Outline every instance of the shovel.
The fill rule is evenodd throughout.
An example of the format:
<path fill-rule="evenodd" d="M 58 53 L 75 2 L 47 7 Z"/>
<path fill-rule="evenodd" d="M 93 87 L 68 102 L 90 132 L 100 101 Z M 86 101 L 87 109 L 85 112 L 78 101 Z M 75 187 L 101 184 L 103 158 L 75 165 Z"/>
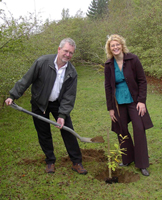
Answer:
<path fill-rule="evenodd" d="M 61 125 L 53 121 L 41 116 L 27 110 L 26 110 L 14 103 L 13 102 L 10 106 L 15 109 L 21 111 L 25 113 L 33 116 L 48 123 L 52 124 L 56 126 L 60 126 Z M 90 138 L 82 137 L 73 130 L 66 126 L 64 126 L 61 128 L 71 133 L 76 137 L 82 142 L 93 143 L 99 143 L 103 141 L 97 141 L 92 139 L 94 138 Z"/>

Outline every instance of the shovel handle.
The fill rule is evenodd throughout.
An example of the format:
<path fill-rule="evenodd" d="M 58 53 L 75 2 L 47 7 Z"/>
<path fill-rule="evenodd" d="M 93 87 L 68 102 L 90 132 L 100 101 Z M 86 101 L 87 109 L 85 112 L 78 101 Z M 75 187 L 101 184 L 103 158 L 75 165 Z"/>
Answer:
<path fill-rule="evenodd" d="M 13 102 L 10 106 L 15 109 L 21 111 L 25 113 L 33 116 L 41 120 L 54 125 L 57 126 L 61 127 L 59 126 L 61 125 L 51 120 L 36 114 L 27 110 L 26 110 L 23 108 L 19 106 Z M 81 140 L 81 136 L 79 135 L 73 130 L 66 126 L 64 126 L 61 128 L 71 133 L 76 137 Z"/>

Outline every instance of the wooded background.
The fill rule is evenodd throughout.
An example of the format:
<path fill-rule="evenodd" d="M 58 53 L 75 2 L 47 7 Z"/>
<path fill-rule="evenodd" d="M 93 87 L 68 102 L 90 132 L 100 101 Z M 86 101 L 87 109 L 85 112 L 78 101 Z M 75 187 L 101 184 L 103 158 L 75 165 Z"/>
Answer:
<path fill-rule="evenodd" d="M 39 17 L 31 13 L 30 16 L 17 18 L 16 20 L 12 15 L 10 19 L 6 18 L 6 13 L 2 10 L 0 10 L 0 17 L 2 22 L 0 25 L 0 100 L 1 104 L 7 96 L 9 91 L 13 86 L 16 81 L 20 79 L 25 72 L 29 69 L 34 61 L 41 55 L 57 53 L 58 46 L 61 40 L 66 37 L 70 37 L 76 41 L 77 48 L 72 61 L 75 67 L 82 67 L 82 65 L 89 65 L 93 68 L 97 68 L 103 70 L 106 59 L 106 56 L 104 48 L 108 35 L 115 34 L 119 34 L 126 38 L 127 45 L 130 51 L 139 57 L 143 65 L 146 75 L 161 79 L 162 75 L 161 45 L 162 43 L 161 37 L 162 29 L 162 0 L 111 0 L 107 1 L 103 0 L 93 0 L 87 10 L 87 16 L 83 18 L 83 14 L 82 10 L 76 11 L 76 16 L 70 17 L 69 10 L 62 9 L 62 19 L 59 21 L 49 21 L 48 18 L 44 24 L 39 19 Z M 0 4 L 4 1 L 2 0 Z"/>

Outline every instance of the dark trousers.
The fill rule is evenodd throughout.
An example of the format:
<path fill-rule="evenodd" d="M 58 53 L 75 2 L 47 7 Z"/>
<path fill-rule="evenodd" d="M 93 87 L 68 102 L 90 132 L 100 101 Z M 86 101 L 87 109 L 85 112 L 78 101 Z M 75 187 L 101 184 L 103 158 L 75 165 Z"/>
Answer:
<path fill-rule="evenodd" d="M 42 149 L 46 156 L 46 162 L 47 164 L 51 163 L 55 163 L 56 159 L 55 155 L 54 154 L 54 150 L 52 137 L 50 125 L 49 123 L 45 122 L 34 117 L 33 118 L 34 124 L 37 132 L 40 145 Z M 82 157 L 80 149 L 76 137 L 67 131 L 61 129 L 61 135 L 63 139 L 64 143 L 70 158 L 72 162 L 77 163 L 81 163 L 82 161 Z M 49 103 L 46 111 L 44 115 L 41 110 L 34 104 L 32 104 L 32 112 L 36 113 L 36 114 L 40 115 L 49 119 L 49 115 L 51 112 L 57 122 L 58 117 L 58 113 L 59 105 L 58 101 L 54 101 L 56 102 L 49 102 Z M 66 117 L 65 123 L 65 127 L 66 126 L 70 128 L 73 129 L 72 121 L 71 120 L 70 116 L 68 117 Z"/>
<path fill-rule="evenodd" d="M 128 139 L 125 139 L 123 144 L 121 144 L 121 148 L 125 148 L 128 150 L 124 153 L 126 153 L 126 155 L 122 155 L 123 164 L 129 163 L 134 161 L 135 162 L 135 166 L 140 169 L 149 167 L 148 153 L 147 144 L 146 135 L 142 120 L 140 116 L 139 117 L 138 112 L 136 108 L 136 104 L 134 103 L 130 103 L 132 104 L 126 104 L 118 105 L 119 109 L 120 117 L 120 121 L 122 129 L 122 136 L 128 136 Z M 131 119 L 133 128 L 133 132 L 134 142 L 133 141 L 130 134 L 128 130 L 128 122 L 129 118 Z M 118 138 L 120 144 L 120 142 L 121 138 L 118 134 Z"/>

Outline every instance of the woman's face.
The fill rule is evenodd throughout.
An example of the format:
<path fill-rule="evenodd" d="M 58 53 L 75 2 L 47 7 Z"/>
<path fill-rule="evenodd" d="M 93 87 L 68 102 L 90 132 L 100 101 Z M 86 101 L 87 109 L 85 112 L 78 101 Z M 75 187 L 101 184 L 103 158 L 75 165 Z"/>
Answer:
<path fill-rule="evenodd" d="M 114 40 L 115 41 L 111 41 L 110 44 L 110 49 L 113 55 L 114 56 L 118 56 L 122 54 L 123 54 L 122 47 L 122 46 L 119 42 Z"/>

